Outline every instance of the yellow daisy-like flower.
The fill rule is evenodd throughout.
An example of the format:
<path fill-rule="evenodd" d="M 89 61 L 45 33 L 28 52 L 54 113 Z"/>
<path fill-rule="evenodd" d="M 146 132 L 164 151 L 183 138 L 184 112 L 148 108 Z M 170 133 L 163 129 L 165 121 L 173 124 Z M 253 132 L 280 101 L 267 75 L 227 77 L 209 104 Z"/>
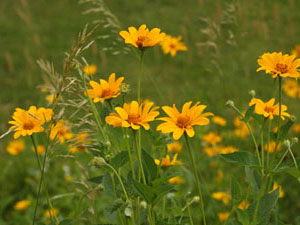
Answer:
<path fill-rule="evenodd" d="M 269 152 L 271 153 L 275 152 L 275 150 L 276 142 L 274 141 L 270 141 L 269 146 Z M 281 143 L 279 143 L 277 147 L 277 151 L 280 151 L 281 147 Z M 267 142 L 264 147 L 265 147 L 265 151 L 268 151 L 268 147 Z"/>
<path fill-rule="evenodd" d="M 29 200 L 20 200 L 22 201 L 18 201 L 14 206 L 14 209 L 19 211 L 24 210 L 31 204 L 31 201 Z"/>
<path fill-rule="evenodd" d="M 230 214 L 229 212 L 220 212 L 218 213 L 218 217 L 221 223 L 222 222 L 223 222 L 228 219 L 228 218 Z"/>
<path fill-rule="evenodd" d="M 177 160 L 178 154 L 176 153 L 173 158 L 172 160 L 171 160 L 169 155 L 165 155 L 167 156 L 161 160 L 161 161 L 157 159 L 155 159 L 155 164 L 157 165 L 161 165 L 163 167 L 168 167 L 176 165 L 179 165 L 184 164 L 182 162 Z"/>
<path fill-rule="evenodd" d="M 71 139 L 73 136 L 73 135 L 70 131 L 69 127 L 67 125 L 67 121 L 63 121 L 61 120 L 56 123 L 56 124 L 52 126 L 50 134 L 50 139 L 53 140 L 56 138 L 58 138 L 61 144 L 62 144 L 67 140 Z"/>
<path fill-rule="evenodd" d="M 178 184 L 186 182 L 185 181 L 182 177 L 176 176 L 175 177 L 171 177 L 173 178 L 168 179 L 168 183 L 173 184 Z"/>
<path fill-rule="evenodd" d="M 119 32 L 120 36 L 124 39 L 126 44 L 129 44 L 137 48 L 144 49 L 148 47 L 152 47 L 158 44 L 164 40 L 166 35 L 164 34 L 166 33 L 161 33 L 159 28 L 153 28 L 150 32 L 149 30 L 146 26 L 145 23 L 138 28 L 138 30 L 134 27 L 130 27 L 128 28 L 128 32 L 126 31 L 121 31 Z"/>
<path fill-rule="evenodd" d="M 85 145 L 89 144 L 90 143 L 87 139 L 87 137 L 90 135 L 87 133 L 81 133 L 77 135 L 76 138 L 75 142 L 75 146 L 70 147 L 68 150 L 68 151 L 72 153 L 83 152 L 87 152 L 87 149 Z"/>
<path fill-rule="evenodd" d="M 231 199 L 231 195 L 225 192 L 215 192 L 213 193 L 212 194 L 212 198 L 213 198 L 217 200 L 221 201 L 226 205 L 228 205 Z"/>
<path fill-rule="evenodd" d="M 9 154 L 13 155 L 16 155 L 23 151 L 25 148 L 25 141 L 23 140 L 14 140 L 9 142 L 7 148 L 6 146 L 6 150 Z"/>
<path fill-rule="evenodd" d="M 197 102 L 194 106 L 190 107 L 192 103 L 191 101 L 184 104 L 182 108 L 182 113 L 179 112 L 174 103 L 173 107 L 166 106 L 162 107 L 162 108 L 169 117 L 157 118 L 165 122 L 161 124 L 156 128 L 163 133 L 173 133 L 173 139 L 178 140 L 182 136 L 185 131 L 189 137 L 193 137 L 195 133 L 193 126 L 201 126 L 209 124 L 208 116 L 212 116 L 213 114 L 209 112 L 205 113 L 202 113 L 206 106 L 204 105 L 199 105 L 201 102 Z"/>
<path fill-rule="evenodd" d="M 173 142 L 175 143 L 167 144 L 168 153 L 169 152 L 180 153 L 182 150 L 183 144 L 179 142 Z"/>
<path fill-rule="evenodd" d="M 214 145 L 222 141 L 222 137 L 213 132 L 209 132 L 209 133 L 203 136 L 202 138 L 206 143 Z"/>
<path fill-rule="evenodd" d="M 29 112 L 19 108 L 16 108 L 16 110 L 13 114 L 12 119 L 13 117 L 13 121 L 9 121 L 8 123 L 14 125 L 9 129 L 13 129 L 15 131 L 14 135 L 14 139 L 16 139 L 22 136 L 32 135 L 34 133 L 44 132 L 44 128 L 42 126 L 44 122 L 43 121 L 43 120 L 30 113 Z"/>
<path fill-rule="evenodd" d="M 274 182 L 273 187 L 271 191 L 268 193 L 275 191 L 278 187 L 279 189 L 279 198 L 283 198 L 285 193 L 284 193 L 283 189 L 281 185 L 278 185 L 278 183 Z"/>
<path fill-rule="evenodd" d="M 28 111 L 29 114 L 32 115 L 42 121 L 42 123 L 49 122 L 52 118 L 53 114 L 53 110 L 48 108 L 44 108 L 42 107 L 37 109 L 36 106 L 30 106 L 29 110 Z"/>
<path fill-rule="evenodd" d="M 275 115 L 278 116 L 279 114 L 279 104 L 274 105 L 275 101 L 274 97 L 267 102 L 263 102 L 262 100 L 256 98 L 252 98 L 249 104 L 249 106 L 255 105 L 255 113 L 261 115 L 262 115 L 266 118 L 268 118 L 272 121 Z M 287 109 L 287 106 L 283 105 L 281 105 L 281 119 L 284 120 L 286 115 L 286 117 L 289 117 L 291 115 L 284 111 L 288 110 Z"/>
<path fill-rule="evenodd" d="M 238 208 L 242 210 L 244 210 L 248 208 L 250 204 L 250 203 L 245 201 L 244 199 L 239 205 Z"/>
<path fill-rule="evenodd" d="M 297 133 L 300 133 L 300 123 L 296 124 L 293 126 L 293 131 Z"/>
<path fill-rule="evenodd" d="M 237 128 L 234 130 L 234 134 L 238 137 L 244 139 L 249 133 L 249 131 L 245 123 L 240 120 L 239 116 L 237 116 L 234 120 L 234 126 Z"/>
<path fill-rule="evenodd" d="M 286 80 L 283 85 L 283 90 L 288 96 L 294 98 L 298 98 L 296 97 L 300 98 L 300 88 L 297 81 L 293 80 L 289 80 L 291 79 L 287 80 Z"/>
<path fill-rule="evenodd" d="M 239 150 L 232 146 L 225 146 L 227 147 L 223 146 L 216 146 L 216 149 L 217 153 L 222 154 L 227 154 L 231 153 L 236 152 Z"/>
<path fill-rule="evenodd" d="M 39 155 L 45 154 L 44 153 L 46 149 L 45 146 L 41 145 L 37 145 L 37 151 Z M 32 146 L 32 151 L 35 152 L 34 146 L 33 148 Z"/>
<path fill-rule="evenodd" d="M 110 113 L 105 119 L 106 123 L 113 126 L 114 127 L 130 127 L 135 130 L 139 130 L 141 126 L 145 128 L 147 130 L 151 129 L 150 128 L 149 122 L 154 121 L 157 116 L 159 115 L 159 111 L 155 111 L 160 107 L 155 107 L 151 108 L 153 105 L 153 103 L 147 103 L 143 104 L 143 103 L 139 105 L 137 101 L 133 101 L 129 103 L 124 103 L 123 108 L 121 107 L 115 107 L 115 111 L 118 113 Z"/>
<path fill-rule="evenodd" d="M 94 82 L 96 81 L 91 81 L 89 82 L 92 88 L 93 89 L 88 89 L 88 94 L 90 98 L 93 98 L 93 100 L 95 103 L 100 102 L 104 102 L 105 100 L 118 97 L 121 93 L 120 92 L 120 87 L 122 84 L 123 79 L 124 81 L 124 77 L 121 77 L 116 80 L 115 77 L 115 73 L 112 73 L 109 78 L 108 81 L 101 79 L 100 78 L 100 83 Z"/>
<path fill-rule="evenodd" d="M 296 56 L 297 55 L 290 55 L 286 54 L 284 55 L 283 56 L 281 52 L 278 53 L 275 52 L 271 53 L 266 53 L 261 56 L 257 61 L 260 66 L 257 70 L 258 71 L 264 70 L 268 74 L 272 74 L 273 79 L 278 77 L 276 76 L 282 77 L 299 78 L 300 76 L 298 67 L 300 66 L 300 59 L 295 60 Z"/>
<path fill-rule="evenodd" d="M 296 45 L 295 47 L 291 52 L 291 54 L 297 56 L 295 57 L 300 57 L 300 45 Z"/>
<path fill-rule="evenodd" d="M 216 124 L 220 126 L 224 126 L 222 127 L 226 126 L 227 123 L 225 119 L 219 116 L 214 116 L 212 119 L 212 121 Z"/>
<path fill-rule="evenodd" d="M 83 72 L 87 75 L 95 75 L 97 72 L 97 66 L 93 64 L 89 65 L 83 67 Z"/>
<path fill-rule="evenodd" d="M 55 207 L 52 211 L 51 209 L 46 210 L 44 215 L 49 218 L 55 216 L 53 215 L 57 215 L 59 212 L 60 211 L 56 208 Z"/>
<path fill-rule="evenodd" d="M 171 35 L 166 35 L 165 41 L 164 39 L 160 44 L 164 53 L 165 54 L 169 54 L 174 57 L 176 55 L 177 51 L 187 51 L 187 47 L 185 46 L 183 42 L 181 42 L 182 37 L 181 36 L 175 37 L 169 36 Z"/>
<path fill-rule="evenodd" d="M 211 147 L 204 147 L 203 149 L 204 153 L 210 157 L 212 157 L 218 154 L 217 153 L 217 152 L 215 148 Z"/>

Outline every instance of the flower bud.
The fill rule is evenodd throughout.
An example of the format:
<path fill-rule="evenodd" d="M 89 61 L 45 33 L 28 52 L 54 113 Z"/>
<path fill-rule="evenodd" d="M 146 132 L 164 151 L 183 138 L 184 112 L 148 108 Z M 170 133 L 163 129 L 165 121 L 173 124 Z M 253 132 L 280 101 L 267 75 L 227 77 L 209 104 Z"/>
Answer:
<path fill-rule="evenodd" d="M 100 157 L 94 157 L 92 161 L 92 163 L 94 166 L 101 167 L 107 164 L 106 163 L 106 162 L 104 158 Z"/>
<path fill-rule="evenodd" d="M 199 202 L 200 201 L 200 197 L 198 196 L 194 196 L 193 201 L 194 202 Z"/>
<path fill-rule="evenodd" d="M 292 140 L 293 145 L 294 144 L 298 143 L 298 138 L 297 137 L 293 137 Z"/>
<path fill-rule="evenodd" d="M 288 140 L 284 140 L 283 144 L 289 148 L 290 148 L 290 141 Z"/>
<path fill-rule="evenodd" d="M 251 90 L 250 89 L 249 94 L 252 98 L 254 98 L 256 94 L 255 90 Z"/>
<path fill-rule="evenodd" d="M 227 106 L 234 107 L 234 102 L 232 100 L 228 100 L 226 103 Z"/>

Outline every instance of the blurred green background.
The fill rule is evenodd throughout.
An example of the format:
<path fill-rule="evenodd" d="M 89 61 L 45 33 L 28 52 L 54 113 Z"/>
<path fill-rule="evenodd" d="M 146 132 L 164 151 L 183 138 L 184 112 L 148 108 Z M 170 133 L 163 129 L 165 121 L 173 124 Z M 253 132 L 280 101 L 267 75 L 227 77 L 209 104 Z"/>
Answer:
<path fill-rule="evenodd" d="M 119 21 L 123 30 L 130 26 L 138 26 L 145 23 L 149 28 L 158 27 L 163 31 L 174 36 L 182 35 L 184 44 L 188 47 L 188 52 L 179 52 L 174 58 L 169 55 L 164 55 L 158 46 L 146 52 L 142 90 L 142 97 L 153 100 L 159 105 L 167 105 L 175 103 L 179 106 L 189 100 L 198 101 L 209 106 L 208 110 L 227 119 L 230 127 L 236 114 L 225 106 L 227 100 L 232 99 L 238 107 L 245 108 L 250 98 L 248 92 L 252 89 L 256 90 L 257 96 L 265 100 L 271 98 L 274 93 L 274 82 L 270 75 L 266 75 L 262 72 L 257 73 L 257 58 L 265 52 L 281 51 L 289 54 L 296 44 L 300 44 L 300 1 L 294 0 L 280 0 L 268 1 L 258 0 L 236 1 L 214 0 L 132 0 L 128 1 L 118 0 L 106 0 L 106 5 Z M 91 29 L 95 20 L 103 20 L 106 16 L 100 13 L 88 14 L 82 13 L 92 7 L 91 3 L 79 4 L 77 0 L 0 0 L 0 134 L 4 133 L 9 127 L 7 123 L 16 107 L 27 108 L 31 105 L 45 106 L 45 96 L 37 86 L 43 83 L 43 74 L 35 60 L 44 59 L 53 62 L 57 71 L 61 73 L 65 52 L 70 50 L 73 41 L 87 23 Z M 110 33 L 110 39 L 96 39 L 95 43 L 84 55 L 90 64 L 97 64 L 99 73 L 94 78 L 106 77 L 114 71 L 118 76 L 125 76 L 125 81 L 135 87 L 138 70 L 138 60 L 133 50 L 127 55 L 114 53 L 122 51 L 123 47 L 119 42 L 115 45 L 113 50 L 102 50 L 109 47 L 117 40 L 118 34 L 110 32 L 110 27 L 106 28 L 99 26 L 93 38 Z M 290 113 L 300 117 L 300 108 L 299 99 L 292 99 L 284 96 L 283 101 L 289 108 Z M 0 141 L 0 165 L 5 165 L 8 158 L 5 148 L 6 143 L 12 136 Z M 295 207 L 291 212 L 295 215 L 299 203 L 299 192 L 295 199 L 284 202 L 288 210 L 292 202 Z M 289 218 L 289 214 L 285 214 L 284 218 Z M 10 182 L 15 182 L 12 176 Z M 298 186 L 291 182 L 291 186 Z"/>

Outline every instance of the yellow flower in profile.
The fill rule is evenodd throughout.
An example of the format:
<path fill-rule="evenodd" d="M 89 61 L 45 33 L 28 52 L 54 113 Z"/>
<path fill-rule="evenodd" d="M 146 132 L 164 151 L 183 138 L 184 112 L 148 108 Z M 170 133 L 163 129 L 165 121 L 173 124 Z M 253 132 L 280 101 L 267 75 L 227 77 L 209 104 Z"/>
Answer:
<path fill-rule="evenodd" d="M 214 145 L 222 141 L 222 137 L 218 135 L 214 132 L 209 132 L 209 133 L 203 136 L 202 138 L 207 144 L 211 144 Z"/>
<path fill-rule="evenodd" d="M 238 208 L 242 210 L 244 210 L 248 208 L 250 204 L 248 203 L 250 202 L 247 202 L 244 200 L 239 204 Z"/>
<path fill-rule="evenodd" d="M 93 64 L 89 65 L 83 67 L 83 72 L 87 75 L 95 75 L 97 72 L 97 66 Z"/>
<path fill-rule="evenodd" d="M 25 148 L 25 141 L 23 140 L 14 140 L 9 142 L 7 148 L 6 146 L 6 150 L 9 154 L 13 155 L 16 155 L 23 151 Z"/>
<path fill-rule="evenodd" d="M 220 126 L 224 126 L 222 127 L 226 126 L 227 123 L 225 119 L 219 116 L 214 116 L 212 119 L 212 121 L 216 124 Z"/>
<path fill-rule="evenodd" d="M 215 192 L 213 193 L 212 194 L 212 198 L 213 198 L 217 200 L 221 201 L 226 205 L 228 205 L 231 199 L 231 195 L 225 192 Z"/>
<path fill-rule="evenodd" d="M 72 139 L 73 135 L 70 131 L 69 127 L 67 126 L 68 122 L 66 121 L 61 120 L 56 123 L 56 124 L 52 126 L 50 134 L 50 139 L 53 140 L 57 137 L 62 145 L 66 140 Z"/>
<path fill-rule="evenodd" d="M 216 146 L 216 149 L 217 153 L 222 154 L 227 154 L 231 153 L 236 152 L 239 150 L 232 146 L 225 146 L 227 147 L 223 146 Z"/>
<path fill-rule="evenodd" d="M 234 120 L 234 125 L 236 128 L 234 131 L 235 135 L 240 138 L 244 139 L 249 133 L 249 131 L 245 123 L 240 120 L 239 116 L 237 116 Z"/>
<path fill-rule="evenodd" d="M 135 130 L 139 130 L 142 125 L 144 129 L 149 130 L 150 128 L 149 122 L 154 121 L 157 116 L 159 115 L 159 111 L 155 111 L 160 107 L 155 107 L 151 108 L 153 105 L 153 103 L 149 103 L 143 104 L 143 103 L 139 105 L 137 101 L 133 101 L 129 103 L 124 103 L 123 108 L 121 107 L 115 107 L 115 111 L 118 113 L 110 113 L 105 119 L 106 123 L 113 126 L 114 127 L 130 127 Z"/>
<path fill-rule="evenodd" d="M 293 126 L 293 131 L 297 133 L 300 133 L 300 123 L 296 124 Z"/>
<path fill-rule="evenodd" d="M 164 53 L 165 54 L 169 54 L 174 57 L 176 55 L 177 51 L 187 51 L 187 47 L 185 46 L 183 42 L 181 42 L 182 37 L 181 36 L 175 37 L 169 36 L 171 35 L 166 35 L 166 37 L 160 44 Z"/>
<path fill-rule="evenodd" d="M 269 193 L 274 191 L 279 188 L 279 198 L 283 198 L 284 196 L 284 192 L 281 185 L 279 185 L 275 182 L 274 181 L 273 188 L 272 189 Z"/>
<path fill-rule="evenodd" d="M 275 150 L 276 142 L 274 141 L 270 141 L 269 146 L 269 152 L 271 153 L 275 152 Z M 277 151 L 280 151 L 281 147 L 281 146 L 280 142 L 277 147 Z M 268 147 L 267 142 L 264 147 L 265 151 L 268 151 Z"/>
<path fill-rule="evenodd" d="M 82 152 L 86 152 L 88 151 L 86 147 L 86 145 L 90 143 L 87 139 L 87 138 L 89 134 L 85 132 L 83 133 L 81 133 L 77 135 L 75 141 L 75 145 L 70 147 L 68 150 L 69 152 L 73 153 Z"/>
<path fill-rule="evenodd" d="M 172 160 L 171 160 L 169 155 L 165 155 L 167 156 L 161 160 L 161 161 L 157 159 L 155 159 L 155 164 L 157 165 L 161 165 L 163 167 L 168 167 L 176 165 L 179 165 L 184 164 L 182 162 L 177 160 L 178 154 L 176 153 L 173 158 Z"/>
<path fill-rule="evenodd" d="M 296 45 L 295 47 L 291 52 L 291 54 L 297 56 L 295 57 L 300 57 L 300 45 Z"/>
<path fill-rule="evenodd" d="M 183 144 L 177 141 L 176 142 L 169 144 L 167 144 L 167 146 L 168 152 L 179 153 L 182 151 Z"/>
<path fill-rule="evenodd" d="M 204 153 L 210 157 L 217 155 L 216 149 L 212 147 L 204 147 L 203 149 Z"/>
<path fill-rule="evenodd" d="M 14 139 L 16 139 L 22 136 L 32 135 L 34 133 L 44 132 L 44 128 L 42 126 L 44 122 L 39 118 L 29 113 L 29 112 L 19 108 L 16 108 L 16 110 L 13 114 L 12 119 L 13 117 L 13 121 L 9 121 L 8 123 L 14 125 L 9 129 L 13 129 L 15 131 L 14 135 Z"/>
<path fill-rule="evenodd" d="M 175 177 L 171 177 L 173 178 L 168 179 L 168 183 L 173 184 L 178 184 L 186 182 L 185 181 L 182 177 L 176 176 Z"/>
<path fill-rule="evenodd" d="M 221 223 L 222 222 L 223 222 L 228 219 L 228 218 L 230 214 L 229 212 L 220 212 L 218 213 L 218 217 Z"/>
<path fill-rule="evenodd" d="M 275 101 L 274 97 L 267 102 L 263 102 L 262 100 L 256 98 L 252 98 L 249 104 L 249 106 L 255 105 L 255 113 L 261 115 L 262 115 L 266 118 L 273 120 L 274 116 L 278 116 L 279 114 L 279 104 L 274 105 Z M 283 105 L 281 105 L 281 119 L 284 120 L 286 115 L 286 117 L 289 117 L 291 115 L 284 111 L 288 110 L 287 109 L 287 106 Z"/>
<path fill-rule="evenodd" d="M 261 56 L 257 61 L 260 66 L 257 70 L 258 71 L 264 70 L 268 74 L 272 74 L 273 79 L 278 77 L 276 76 L 282 77 L 299 78 L 300 76 L 298 68 L 300 65 L 300 59 L 295 60 L 296 56 L 294 55 L 290 55 L 286 54 L 284 55 L 283 56 L 281 52 L 278 53 L 275 52 L 271 53 L 266 53 Z"/>
<path fill-rule="evenodd" d="M 37 145 L 37 151 L 39 155 L 45 154 L 44 153 L 46 149 L 45 148 L 45 146 L 41 145 Z M 32 146 L 32 151 L 35 152 L 34 146 L 33 148 Z"/>
<path fill-rule="evenodd" d="M 195 133 L 193 126 L 201 126 L 209 124 L 208 116 L 212 116 L 213 114 L 209 112 L 205 113 L 202 113 L 206 106 L 204 105 L 199 105 L 201 102 L 197 102 L 194 106 L 190 107 L 192 103 L 191 101 L 184 104 L 182 108 L 181 114 L 173 103 L 173 107 L 166 106 L 162 107 L 162 108 L 169 117 L 163 117 L 157 119 L 160 120 L 165 121 L 156 128 L 163 133 L 173 133 L 173 139 L 178 140 L 182 136 L 185 131 L 189 137 L 193 137 Z"/>
<path fill-rule="evenodd" d="M 289 97 L 296 98 L 300 98 L 300 86 L 299 86 L 297 81 L 296 80 L 292 80 L 288 79 L 290 80 L 286 80 L 283 85 L 283 90 Z"/>
<path fill-rule="evenodd" d="M 143 49 L 148 47 L 152 47 L 158 44 L 164 40 L 166 35 L 164 34 L 166 33 L 161 33 L 159 28 L 154 28 L 149 31 L 149 30 L 144 23 L 143 25 L 142 24 L 138 29 L 138 30 L 134 27 L 130 27 L 129 26 L 128 31 L 121 31 L 119 32 L 120 36 L 124 39 L 126 44 L 129 44 L 137 48 Z"/>
<path fill-rule="evenodd" d="M 60 211 L 56 208 L 55 207 L 52 211 L 51 209 L 46 210 L 44 215 L 49 218 L 55 216 L 53 215 L 57 215 L 59 212 Z"/>
<path fill-rule="evenodd" d="M 20 200 L 22 201 L 18 201 L 14 206 L 14 209 L 19 211 L 24 210 L 31 204 L 31 201 L 29 200 Z"/>
<path fill-rule="evenodd" d="M 123 79 L 124 81 L 124 77 L 121 77 L 116 80 L 115 77 L 115 73 L 112 73 L 109 77 L 108 81 L 101 79 L 100 78 L 100 83 L 98 83 L 94 81 L 90 81 L 89 83 L 92 88 L 93 89 L 88 89 L 88 94 L 90 98 L 93 98 L 93 100 L 95 103 L 100 102 L 104 102 L 104 101 L 109 99 L 118 97 L 121 93 L 120 92 L 120 87 L 122 84 Z"/>

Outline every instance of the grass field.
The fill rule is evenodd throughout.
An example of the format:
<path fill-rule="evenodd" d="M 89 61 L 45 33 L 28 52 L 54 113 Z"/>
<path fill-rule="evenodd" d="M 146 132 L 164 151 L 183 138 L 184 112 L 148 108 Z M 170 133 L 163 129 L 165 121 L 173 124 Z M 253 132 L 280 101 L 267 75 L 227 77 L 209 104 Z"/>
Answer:
<path fill-rule="evenodd" d="M 175 104 L 179 107 L 188 101 L 199 102 L 208 106 L 206 110 L 226 119 L 228 124 L 225 129 L 214 128 L 223 138 L 223 143 L 233 145 L 240 150 L 251 151 L 254 147 L 249 136 L 246 140 L 235 139 L 230 133 L 234 128 L 233 120 L 236 116 L 236 112 L 224 104 L 229 100 L 233 100 L 237 108 L 246 109 L 251 97 L 248 92 L 255 89 L 257 97 L 266 101 L 273 96 L 277 97 L 277 84 L 271 77 L 263 72 L 256 72 L 258 57 L 267 52 L 281 52 L 289 54 L 300 41 L 300 0 L 273 1 L 251 0 L 246 1 L 196 0 L 155 0 L 151 1 L 139 0 L 122 1 L 118 0 L 105 1 L 106 11 L 102 12 L 83 13 L 95 6 L 90 2 L 79 4 L 78 0 L 55 0 L 51 1 L 41 0 L 0 0 L 0 80 L 0 134 L 5 133 L 9 127 L 8 123 L 16 107 L 27 109 L 30 105 L 47 106 L 46 94 L 41 92 L 38 86 L 44 83 L 45 74 L 38 66 L 37 59 L 52 61 L 57 72 L 62 73 L 64 60 L 79 32 L 88 24 L 90 30 L 97 21 L 102 21 L 91 38 L 96 42 L 82 54 L 90 64 L 96 64 L 99 72 L 93 79 L 106 78 L 113 72 L 118 76 L 125 76 L 125 82 L 131 84 L 132 91 L 127 98 L 134 99 L 137 85 L 136 77 L 139 72 L 139 57 L 131 47 L 126 48 L 118 33 L 121 29 L 126 30 L 130 26 L 137 27 L 145 23 L 149 28 L 158 27 L 165 33 L 175 36 L 182 36 L 182 40 L 189 49 L 185 52 L 178 52 L 176 56 L 164 55 L 158 46 L 147 51 L 144 62 L 144 72 L 142 80 L 142 99 L 147 98 L 161 106 Z M 15 157 L 8 154 L 5 150 L 7 143 L 14 138 L 10 135 L 0 140 L 0 166 L 1 170 L 0 181 L 0 224 L 31 224 L 39 173 L 31 148 L 26 146 L 27 151 Z M 59 152 L 51 155 L 51 160 L 56 161 L 46 169 L 50 196 L 57 196 L 67 194 L 74 197 L 59 198 L 55 203 L 59 206 L 61 218 L 91 217 L 90 223 L 86 221 L 78 224 L 95 224 L 112 221 L 101 220 L 101 216 L 109 216 L 109 212 L 100 210 L 111 200 L 105 198 L 100 204 L 97 199 L 102 197 L 102 193 L 94 192 L 86 198 L 77 194 L 76 189 L 82 190 L 84 174 L 97 175 L 97 171 L 86 167 L 92 157 L 85 155 L 68 159 L 60 158 L 65 152 L 58 147 Z M 300 201 L 299 182 L 290 176 L 278 177 L 285 191 L 285 197 L 279 200 L 279 205 L 272 210 L 280 214 L 281 223 L 274 222 L 271 224 L 300 224 Z M 207 184 L 204 194 L 209 206 L 207 218 L 215 224 L 221 224 L 214 213 L 219 210 L 225 210 L 221 204 L 216 204 L 208 197 L 212 190 L 223 189 L 230 190 L 230 173 L 226 174 L 227 169 L 242 179 L 244 175 L 242 167 L 234 168 L 235 164 L 221 164 L 224 174 L 224 182 L 219 184 L 208 179 L 217 172 L 212 169 L 205 173 L 209 160 L 204 160 L 203 165 L 198 165 Z M 299 98 L 291 98 L 283 93 L 283 103 L 288 106 L 288 113 L 300 118 L 300 110 Z M 27 212 L 15 213 L 13 209 L 14 202 L 28 197 L 33 203 Z M 66 165 L 71 168 L 74 181 L 66 186 L 62 171 L 66 171 Z M 299 160 L 299 144 L 295 144 L 294 151 L 295 157 Z M 178 191 L 184 196 L 185 191 L 193 191 L 188 186 Z M 91 211 L 93 207 L 101 211 L 98 215 Z M 205 128 L 198 133 L 208 133 L 209 129 Z M 78 76 L 77 71 L 73 70 L 70 75 Z M 80 206 L 72 210 L 75 201 Z M 45 199 L 43 199 L 43 209 L 47 208 Z M 110 17 L 106 12 L 111 12 L 116 17 Z M 149 145 L 152 139 L 145 135 Z M 48 225 L 47 218 L 40 220 Z M 30 146 L 30 138 L 25 143 Z M 195 145 L 200 149 L 200 142 Z M 82 216 L 81 211 L 88 214 Z M 187 174 L 192 178 L 192 172 Z M 111 18 L 116 19 L 109 23 Z M 173 210 L 180 212 L 179 208 Z M 123 53 L 124 48 L 128 53 Z M 193 210 L 198 210 L 196 205 Z"/>

